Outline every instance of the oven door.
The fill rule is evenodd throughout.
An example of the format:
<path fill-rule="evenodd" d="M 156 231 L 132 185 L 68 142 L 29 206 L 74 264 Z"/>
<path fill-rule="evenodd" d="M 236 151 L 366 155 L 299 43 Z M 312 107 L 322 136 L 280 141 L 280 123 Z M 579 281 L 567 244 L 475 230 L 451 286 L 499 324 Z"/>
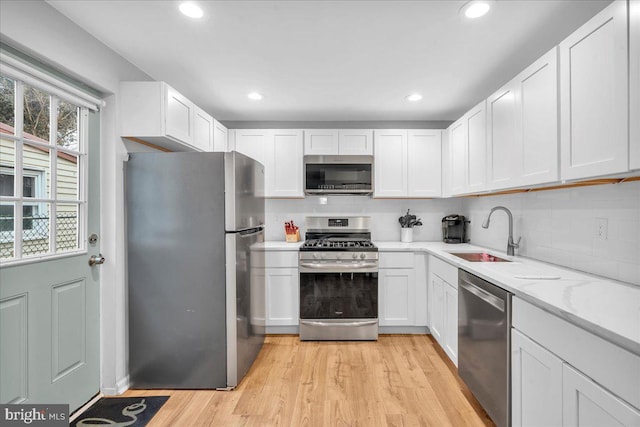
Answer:
<path fill-rule="evenodd" d="M 378 277 L 377 266 L 373 267 L 369 266 L 365 263 L 360 263 L 351 267 L 322 265 L 321 267 L 310 267 L 300 263 L 300 340 L 376 340 L 378 335 Z"/>

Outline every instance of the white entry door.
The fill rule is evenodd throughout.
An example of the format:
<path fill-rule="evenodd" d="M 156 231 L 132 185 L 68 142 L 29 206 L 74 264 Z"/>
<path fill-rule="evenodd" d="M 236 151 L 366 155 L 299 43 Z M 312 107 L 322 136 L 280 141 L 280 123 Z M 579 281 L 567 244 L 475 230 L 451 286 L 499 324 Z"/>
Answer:
<path fill-rule="evenodd" d="M 89 256 L 99 254 L 99 242 L 88 237 L 99 232 L 99 113 L 73 103 L 62 95 L 52 93 L 8 75 L 0 75 L 0 403 L 29 403 L 36 404 L 67 403 L 72 412 L 99 392 L 99 265 L 89 266 Z"/>

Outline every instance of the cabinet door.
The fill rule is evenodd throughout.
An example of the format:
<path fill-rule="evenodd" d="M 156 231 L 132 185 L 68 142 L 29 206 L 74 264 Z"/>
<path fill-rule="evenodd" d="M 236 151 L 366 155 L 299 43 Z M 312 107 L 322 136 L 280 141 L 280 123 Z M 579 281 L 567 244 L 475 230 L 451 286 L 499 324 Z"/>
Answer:
<path fill-rule="evenodd" d="M 165 128 L 165 134 L 186 143 L 193 144 L 193 132 L 194 104 L 171 87 L 167 85 L 166 90 Z"/>
<path fill-rule="evenodd" d="M 519 185 L 529 185 L 557 181 L 559 166 L 558 119 L 558 73 L 557 48 L 554 48 L 521 73 L 516 80 L 517 84 L 518 130 L 519 134 L 518 140 L 521 145 L 521 177 Z"/>
<path fill-rule="evenodd" d="M 584 426 L 640 426 L 640 412 L 615 396 L 567 364 L 564 364 L 562 377 L 563 385 L 563 397 L 562 401 L 563 409 L 563 426 L 573 427 Z"/>
<path fill-rule="evenodd" d="M 374 145 L 375 167 L 374 197 L 405 197 L 408 191 L 407 174 L 407 132 L 404 130 L 380 130 L 374 132 Z"/>
<path fill-rule="evenodd" d="M 194 106 L 194 133 L 193 146 L 203 151 L 213 151 L 213 118 L 208 114 L 198 107 Z"/>
<path fill-rule="evenodd" d="M 488 188 L 493 189 L 502 189 L 516 186 L 520 173 L 521 152 L 516 129 L 516 90 L 514 80 L 489 97 L 487 101 L 487 140 L 488 148 L 487 152 L 488 178 Z"/>
<path fill-rule="evenodd" d="M 429 328 L 435 339 L 444 347 L 443 341 L 444 323 L 444 284 L 443 280 L 434 274 L 430 274 L 430 282 L 428 299 L 430 316 Z"/>
<path fill-rule="evenodd" d="M 467 164 L 468 166 L 467 172 L 468 178 L 468 192 L 475 192 L 484 190 L 486 185 L 487 166 L 486 159 L 486 102 L 483 101 L 464 115 L 464 119 L 466 127 L 467 142 L 466 144 L 467 148 L 466 153 L 468 160 Z"/>
<path fill-rule="evenodd" d="M 444 345 L 444 349 L 456 366 L 458 365 L 458 293 L 457 289 L 447 282 L 443 282 L 444 296 L 444 337 L 443 341 Z"/>
<path fill-rule="evenodd" d="M 235 131 L 235 150 L 256 160 L 263 164 L 267 170 L 265 171 L 268 175 L 270 167 L 269 168 L 268 162 L 267 149 L 270 144 L 271 136 L 271 131 L 267 130 L 245 130 L 239 129 Z"/>
<path fill-rule="evenodd" d="M 408 157 L 407 161 L 408 169 L 408 197 L 440 197 L 442 193 L 442 162 L 441 160 L 442 130 L 410 130 L 408 133 Z"/>
<path fill-rule="evenodd" d="M 378 276 L 379 280 L 379 295 L 378 299 L 379 309 L 379 322 L 380 326 L 411 326 L 415 325 L 415 278 L 413 269 L 381 269 Z"/>
<path fill-rule="evenodd" d="M 460 119 L 449 127 L 449 158 L 450 180 L 450 189 L 451 195 L 464 194 L 467 190 L 467 147 L 466 128 L 464 119 Z"/>
<path fill-rule="evenodd" d="M 218 152 L 224 152 L 229 151 L 228 146 L 228 131 L 226 127 L 216 120 L 214 120 L 213 139 L 213 151 Z"/>
<path fill-rule="evenodd" d="M 324 130 L 321 129 L 317 130 L 304 130 L 304 155 L 335 155 L 339 154 L 338 138 L 338 134 L 337 130 Z"/>
<path fill-rule="evenodd" d="M 340 130 L 338 133 L 339 148 L 338 152 L 342 155 L 373 155 L 373 130 Z"/>
<path fill-rule="evenodd" d="M 561 179 L 585 178 L 627 171 L 628 165 L 628 80 L 627 5 L 625 1 L 615 1 L 576 31 L 560 44 L 561 96 Z"/>
<path fill-rule="evenodd" d="M 266 268 L 266 326 L 294 326 L 298 325 L 299 313 L 299 280 L 297 268 Z"/>
<path fill-rule="evenodd" d="M 267 176 L 267 197 L 304 197 L 303 188 L 303 155 L 302 130 L 275 130 L 273 133 L 273 141 L 270 152 L 271 159 L 269 163 L 273 166 Z"/>
<path fill-rule="evenodd" d="M 629 3 L 629 19 L 630 25 L 629 29 L 630 35 L 629 39 L 630 65 L 630 112 L 629 117 L 633 119 L 630 120 L 630 169 L 640 169 L 640 118 L 640 79 L 640 0 L 631 0 Z"/>
<path fill-rule="evenodd" d="M 562 425 L 562 360 L 557 357 L 516 330 L 512 329 L 511 353 L 512 367 L 511 379 L 512 383 L 512 427 L 558 426 Z"/>

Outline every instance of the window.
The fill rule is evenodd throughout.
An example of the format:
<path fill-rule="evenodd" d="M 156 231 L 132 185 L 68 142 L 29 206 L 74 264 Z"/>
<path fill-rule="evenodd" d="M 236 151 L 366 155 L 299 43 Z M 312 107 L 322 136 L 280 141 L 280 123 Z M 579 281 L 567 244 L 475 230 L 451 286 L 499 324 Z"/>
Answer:
<path fill-rule="evenodd" d="M 4 75 L 0 75 L 0 261 L 4 263 L 29 258 L 40 258 L 66 252 L 72 252 L 84 249 L 83 237 L 87 232 L 82 228 L 86 223 L 86 196 L 82 193 L 86 187 L 86 140 L 85 131 L 88 114 L 87 108 L 75 105 L 38 87 Z"/>

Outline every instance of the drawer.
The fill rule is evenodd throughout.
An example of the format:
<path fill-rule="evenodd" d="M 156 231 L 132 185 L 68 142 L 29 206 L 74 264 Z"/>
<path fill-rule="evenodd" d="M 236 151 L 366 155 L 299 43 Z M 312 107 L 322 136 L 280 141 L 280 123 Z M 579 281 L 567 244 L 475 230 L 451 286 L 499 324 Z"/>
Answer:
<path fill-rule="evenodd" d="M 430 255 L 429 260 L 429 273 L 437 275 L 439 277 L 456 289 L 457 289 L 458 279 L 458 268 L 436 257 L 437 256 Z"/>
<path fill-rule="evenodd" d="M 613 393 L 637 408 L 640 408 L 640 357 L 573 324 L 563 319 L 519 298 L 514 297 L 512 307 L 512 326 L 586 375 Z"/>
<path fill-rule="evenodd" d="M 298 268 L 298 251 L 292 251 L 286 250 L 284 251 L 266 251 L 265 256 L 266 268 Z"/>
<path fill-rule="evenodd" d="M 414 268 L 414 252 L 379 252 L 379 269 L 400 268 Z"/>

